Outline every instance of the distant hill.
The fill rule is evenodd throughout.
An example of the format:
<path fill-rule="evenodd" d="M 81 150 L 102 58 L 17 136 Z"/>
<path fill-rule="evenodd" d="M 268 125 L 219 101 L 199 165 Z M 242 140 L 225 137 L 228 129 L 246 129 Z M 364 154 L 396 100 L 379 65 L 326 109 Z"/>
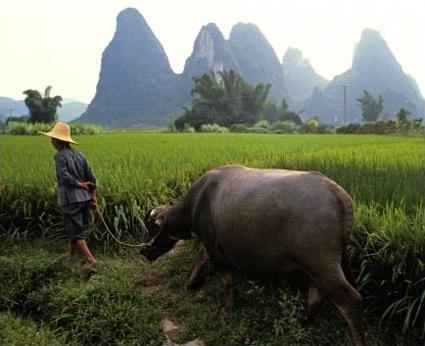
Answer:
<path fill-rule="evenodd" d="M 26 115 L 28 114 L 28 110 L 23 101 L 13 100 L 15 99 L 0 96 L 0 120 L 5 121 L 9 116 L 13 116 L 17 117 L 21 116 Z"/>
<path fill-rule="evenodd" d="M 28 115 L 28 110 L 23 100 L 15 100 L 11 98 L 3 97 L 0 96 L 0 120 L 4 121 L 10 116 L 14 116 L 16 117 Z M 84 111 L 87 107 L 87 104 L 73 99 L 69 100 L 64 99 L 62 106 L 58 108 L 58 120 L 62 121 L 67 122 L 71 121 L 79 117 Z"/>
<path fill-rule="evenodd" d="M 286 88 L 286 94 L 289 99 L 299 102 L 311 96 L 312 92 L 315 87 L 324 88 L 328 81 L 316 73 L 312 67 L 308 59 L 303 58 L 301 50 L 289 47 L 285 53 L 282 60 L 283 76 Z"/>
<path fill-rule="evenodd" d="M 181 115 L 183 106 L 191 103 L 192 78 L 208 72 L 233 69 L 240 73 L 251 83 L 272 83 L 270 94 L 279 103 L 284 95 L 283 71 L 278 59 L 271 46 L 257 27 L 252 24 L 236 24 L 232 30 L 229 40 L 226 40 L 214 22 L 202 27 L 195 41 L 192 54 L 186 61 L 183 74 L 176 74 L 172 71 L 163 48 L 143 17 L 136 9 L 128 8 L 118 14 L 116 34 L 103 53 L 100 76 L 94 98 L 79 120 L 85 122 L 94 122 L 108 126 L 144 126 L 164 124 L 169 114 Z"/>
<path fill-rule="evenodd" d="M 329 82 L 317 74 L 299 50 L 290 48 L 286 53 L 281 64 L 269 42 L 254 24 L 237 24 L 232 28 L 229 39 L 225 39 L 214 22 L 202 27 L 195 41 L 192 53 L 185 63 L 184 71 L 177 75 L 171 68 L 165 51 L 146 21 L 136 9 L 128 8 L 118 14 L 115 34 L 103 53 L 100 74 L 95 96 L 79 120 L 114 127 L 145 127 L 165 124 L 169 114 L 173 113 L 177 118 L 182 112 L 182 107 L 190 104 L 192 98 L 191 91 L 193 87 L 192 78 L 207 72 L 234 69 L 251 83 L 271 83 L 270 97 L 279 103 L 284 96 L 290 105 L 296 109 L 304 111 L 303 117 L 317 115 L 322 122 L 333 123 L 336 117 L 341 124 L 343 111 L 343 85 L 347 85 L 348 99 L 348 121 L 359 121 L 361 116 L 356 100 L 365 88 L 374 94 L 381 93 L 385 100 L 385 112 L 392 115 L 401 107 L 407 108 L 415 115 L 425 114 L 424 101 L 413 78 L 405 74 L 379 33 L 369 29 L 365 30 L 354 54 L 352 67 L 348 71 Z"/>
<path fill-rule="evenodd" d="M 240 68 L 241 75 L 249 82 L 254 84 L 261 83 L 271 83 L 272 87 L 269 94 L 273 98 L 280 103 L 285 94 L 284 76 L 281 65 L 277 56 L 270 44 L 258 28 L 253 24 L 245 24 L 239 23 L 232 28 L 229 39 L 229 42 Z"/>
<path fill-rule="evenodd" d="M 411 111 L 413 115 L 421 117 L 425 115 L 425 102 L 415 82 L 411 76 L 405 74 L 385 41 L 377 31 L 370 29 L 365 29 L 362 33 L 361 38 L 354 51 L 352 66 L 349 70 L 333 79 L 323 90 L 315 89 L 312 95 L 298 107 L 304 110 L 306 116 L 317 115 L 324 122 L 333 124 L 336 116 L 338 124 L 343 122 L 342 116 L 344 111 L 343 98 L 343 86 L 347 86 L 347 122 L 361 122 L 361 110 L 357 100 L 361 95 L 364 88 L 376 96 L 381 93 L 385 101 L 383 115 L 392 118 L 399 108 L 403 107 Z"/>
<path fill-rule="evenodd" d="M 163 48 L 143 17 L 136 9 L 129 8 L 121 11 L 117 18 L 117 27 L 113 38 L 103 53 L 100 74 L 95 97 L 79 120 L 86 122 L 93 122 L 108 126 L 143 126 L 162 123 L 166 119 L 168 114 L 180 110 L 183 95 L 180 90 L 178 77 L 172 70 Z"/>
<path fill-rule="evenodd" d="M 61 121 L 65 122 L 69 122 L 77 118 L 86 110 L 88 105 L 85 103 L 75 100 L 67 100 L 65 99 L 62 104 L 62 105 L 63 106 L 58 108 L 58 119 Z"/>

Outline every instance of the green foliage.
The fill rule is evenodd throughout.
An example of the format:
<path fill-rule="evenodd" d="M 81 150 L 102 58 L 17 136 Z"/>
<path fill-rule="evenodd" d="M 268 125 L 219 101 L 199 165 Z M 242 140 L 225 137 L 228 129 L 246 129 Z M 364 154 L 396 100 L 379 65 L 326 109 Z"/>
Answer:
<path fill-rule="evenodd" d="M 0 258 L 0 278 L 2 283 L 0 290 L 1 304 L 2 310 L 6 306 L 16 313 L 22 314 L 53 330 L 69 343 L 89 345 L 98 344 L 120 344 L 125 340 L 126 344 L 159 344 L 161 338 L 159 328 L 159 317 L 149 300 L 138 293 L 134 276 L 139 268 L 111 261 L 107 264 L 98 264 L 97 269 L 63 264 L 62 259 L 44 250 L 31 248 L 21 255 L 15 254 L 23 251 L 22 245 L 13 253 L 9 250 L 8 258 Z"/>
<path fill-rule="evenodd" d="M 286 121 L 278 121 L 272 124 L 271 127 L 271 131 L 275 133 L 298 133 L 300 130 L 300 126 L 295 123 L 294 122 L 285 120 Z"/>
<path fill-rule="evenodd" d="M 346 189 L 356 199 L 357 219 L 350 249 L 350 256 L 365 300 L 368 314 L 382 320 L 382 325 L 414 334 L 422 332 L 423 308 L 425 239 L 424 220 L 425 162 L 422 139 L 387 136 L 308 136 L 297 136 L 222 134 L 199 135 L 195 134 L 117 133 L 84 138 L 79 148 L 87 157 L 98 178 L 100 204 L 107 222 L 119 238 L 126 240 L 142 240 L 144 233 L 143 217 L 146 210 L 154 205 L 171 203 L 181 198 L 192 182 L 208 169 L 224 164 L 236 163 L 256 167 L 321 171 Z M 65 235 L 57 207 L 53 157 L 54 149 L 41 137 L 18 138 L 10 136 L 2 136 L 0 182 L 0 233 L 3 239 L 9 239 L 20 243 L 25 238 L 33 239 L 42 236 L 52 239 L 64 239 Z M 47 287 L 50 281 L 56 282 L 55 269 L 51 268 L 48 254 L 43 253 L 35 263 L 27 262 L 25 257 L 15 256 L 13 264 L 7 257 L 0 257 L 0 282 L 8 283 L 0 286 L 0 305 L 16 309 L 29 299 L 26 307 L 52 305 L 51 310 L 39 310 L 51 321 L 57 319 L 66 325 L 70 322 L 58 312 L 59 306 L 69 313 L 67 302 L 80 298 L 85 308 L 74 319 L 78 325 L 72 328 L 82 333 L 82 326 L 88 324 L 95 332 L 88 338 L 97 338 L 104 324 L 92 320 L 100 319 L 90 307 L 96 300 L 90 300 L 89 287 Z M 264 296 L 270 298 L 270 306 L 266 303 L 261 321 L 255 324 L 251 321 L 258 306 L 252 296 L 242 300 L 242 306 L 250 306 L 226 322 L 215 321 L 215 328 L 223 328 L 216 336 L 209 334 L 209 340 L 218 341 L 228 336 L 242 344 L 249 344 L 260 334 L 266 341 L 264 326 L 275 326 L 280 336 L 289 333 L 295 338 L 299 330 L 289 310 L 281 322 L 272 322 L 283 312 L 272 306 L 276 296 Z M 119 307 L 131 308 L 124 303 L 128 298 L 113 279 L 110 286 L 93 283 L 98 298 L 105 306 L 101 313 L 114 314 L 128 322 Z M 193 319 L 188 322 L 193 333 L 201 328 L 206 334 L 207 324 L 215 319 L 206 315 L 201 326 L 195 327 L 203 312 L 210 311 L 218 299 L 217 295 L 207 298 L 212 300 L 197 313 L 193 311 Z M 115 246 L 101 225 L 90 226 L 89 236 L 102 246 L 111 249 Z M 108 293 L 117 290 L 118 310 L 108 311 L 115 300 L 110 300 Z M 298 343 L 314 344 L 316 332 L 311 332 Z M 242 339 L 243 330 L 252 330 L 252 339 Z M 61 269 L 60 276 L 73 276 L 72 272 Z M 255 128 L 268 131 L 264 122 Z M 181 271 L 182 267 L 174 263 L 174 271 Z M 54 297 L 53 292 L 60 292 L 62 297 Z M 342 344 L 331 337 L 333 344 Z M 287 323 L 293 332 L 285 329 Z M 233 332 L 230 327 L 240 326 Z"/>
<path fill-rule="evenodd" d="M 221 126 L 228 126 L 238 123 L 243 123 L 252 124 L 258 121 L 268 94 L 271 85 L 259 84 L 252 86 L 245 81 L 242 76 L 232 70 L 227 71 L 220 71 L 217 76 L 214 72 L 193 78 L 194 84 L 191 94 L 196 96 L 193 100 L 190 107 L 184 107 L 184 114 L 176 120 L 176 127 L 181 130 L 186 122 L 199 131 L 202 125 L 215 123 Z"/>
<path fill-rule="evenodd" d="M 183 287 L 196 260 L 197 244 L 190 244 L 177 253 L 163 257 L 161 263 L 156 263 L 154 271 L 161 273 L 161 279 L 170 287 L 170 291 L 164 292 L 155 291 L 152 298 L 161 310 L 169 311 L 171 306 L 173 313 L 183 317 L 184 329 L 176 342 L 181 343 L 199 337 L 209 345 L 268 345 L 272 346 L 283 345 L 353 345 L 345 323 L 333 305 L 328 302 L 319 310 L 319 315 L 307 323 L 301 319 L 307 298 L 307 277 L 300 273 L 295 273 L 270 280 L 243 275 L 236 286 L 237 304 L 234 312 L 226 316 L 217 317 L 214 313 L 223 300 L 223 292 L 218 278 L 214 276 L 216 269 L 212 263 L 207 266 L 207 282 L 200 292 L 195 294 L 185 291 Z M 419 338 L 396 335 L 395 329 L 386 329 L 383 325 L 379 331 L 372 315 L 365 315 L 365 326 L 369 344 L 386 346 L 393 342 L 397 345 L 409 346 L 419 342 Z M 154 275 L 151 271 L 148 276 Z"/>
<path fill-rule="evenodd" d="M 51 86 L 47 86 L 44 97 L 36 90 L 29 89 L 23 92 L 27 96 L 24 101 L 30 112 L 29 121 L 33 123 L 49 123 L 53 122 L 57 120 L 57 108 L 61 107 L 62 97 L 58 96 L 50 97 Z"/>
<path fill-rule="evenodd" d="M 382 325 L 392 325 L 406 333 L 410 330 L 417 330 L 421 336 L 425 337 L 425 276 L 425 210 L 421 202 L 417 207 L 417 212 L 411 215 L 406 214 L 402 208 L 397 208 L 392 205 L 387 205 L 383 208 L 375 205 L 370 206 L 358 205 L 357 210 L 357 220 L 353 234 L 352 242 L 349 247 L 350 257 L 352 266 L 358 270 L 357 282 L 366 301 L 366 311 L 371 315 L 379 315 Z"/>
<path fill-rule="evenodd" d="M 384 100 L 382 95 L 378 95 L 377 99 L 372 96 L 367 90 L 363 90 L 363 95 L 359 98 L 357 100 L 360 104 L 362 111 L 362 116 L 364 121 L 368 122 L 372 122 L 377 121 L 384 107 Z"/>
<path fill-rule="evenodd" d="M 358 123 L 351 123 L 345 126 L 337 128 L 336 133 L 341 134 L 388 134 L 397 133 L 399 128 L 396 122 L 391 120 L 384 121 L 368 122 L 362 124 Z"/>
<path fill-rule="evenodd" d="M 316 116 L 314 116 L 309 119 L 303 124 L 303 131 L 307 133 L 317 133 L 319 128 L 319 124 L 318 117 Z"/>
<path fill-rule="evenodd" d="M 10 122 L 6 129 L 6 133 L 13 135 L 38 135 L 38 131 L 47 132 L 51 130 L 54 124 L 55 123 L 36 123 L 14 122 Z M 103 132 L 103 128 L 98 125 L 92 124 L 70 123 L 71 131 L 72 135 L 97 135 Z"/>
<path fill-rule="evenodd" d="M 242 133 L 246 133 L 248 128 L 249 127 L 245 124 L 233 124 L 232 126 L 231 124 L 230 130 L 231 132 Z"/>
<path fill-rule="evenodd" d="M 213 132 L 220 133 L 224 133 L 229 132 L 229 129 L 225 127 L 222 127 L 217 124 L 203 124 L 200 129 L 200 132 L 215 133 Z"/>
<path fill-rule="evenodd" d="M 176 131 L 174 115 L 172 114 L 170 114 L 167 121 L 167 128 L 168 132 L 174 132 Z"/>
<path fill-rule="evenodd" d="M 196 131 L 194 127 L 190 126 L 190 124 L 189 123 L 185 123 L 183 128 L 183 132 L 186 133 L 195 133 Z"/>
<path fill-rule="evenodd" d="M 400 108 L 398 112 L 396 114 L 397 121 L 402 124 L 408 123 L 411 117 L 411 113 L 407 110 L 404 108 Z"/>
<path fill-rule="evenodd" d="M 65 344 L 64 338 L 56 335 L 54 332 L 44 325 L 39 326 L 32 321 L 29 321 L 25 319 L 8 312 L 0 312 L 0 344 L 5 346 L 10 345 L 23 345 L 46 346 L 60 346 Z"/>
<path fill-rule="evenodd" d="M 412 119 L 412 115 L 409 111 L 404 108 L 400 108 L 396 115 L 397 122 L 400 129 L 420 129 L 423 120 L 422 118 Z"/>
<path fill-rule="evenodd" d="M 265 119 L 272 123 L 279 121 L 289 121 L 294 123 L 300 127 L 303 123 L 300 117 L 299 113 L 290 110 L 285 98 L 283 98 L 280 106 L 276 108 L 276 105 L 270 101 L 267 101 L 264 107 L 264 115 Z"/>

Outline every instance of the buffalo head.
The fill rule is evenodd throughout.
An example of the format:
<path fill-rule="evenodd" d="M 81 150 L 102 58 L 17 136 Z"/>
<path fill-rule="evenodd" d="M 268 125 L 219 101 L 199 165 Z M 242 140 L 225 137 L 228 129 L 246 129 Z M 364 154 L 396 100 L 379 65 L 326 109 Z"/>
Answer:
<path fill-rule="evenodd" d="M 143 245 L 140 250 L 140 254 L 150 261 L 154 261 L 163 254 L 171 250 L 179 239 L 175 237 L 168 235 L 164 228 L 166 215 L 170 207 L 166 206 L 159 206 L 148 211 L 144 218 L 144 222 L 148 230 L 148 234 L 151 239 L 150 242 Z"/>

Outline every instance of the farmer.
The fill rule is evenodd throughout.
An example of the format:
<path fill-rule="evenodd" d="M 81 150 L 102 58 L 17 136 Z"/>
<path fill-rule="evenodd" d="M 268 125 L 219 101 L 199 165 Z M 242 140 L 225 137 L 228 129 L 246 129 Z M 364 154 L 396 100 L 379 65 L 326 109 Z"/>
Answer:
<path fill-rule="evenodd" d="M 65 219 L 66 230 L 68 231 L 69 239 L 65 261 L 70 261 L 75 250 L 78 249 L 84 257 L 86 262 L 91 265 L 95 264 L 96 260 L 90 251 L 86 243 L 84 235 L 84 228 L 88 220 L 90 207 L 97 208 L 96 189 L 96 180 L 91 169 L 84 156 L 77 150 L 71 148 L 70 143 L 79 144 L 72 140 L 69 125 L 58 121 L 50 132 L 38 132 L 44 135 L 51 137 L 52 145 L 57 151 L 54 157 L 56 165 L 56 172 L 58 187 L 58 201 Z"/>

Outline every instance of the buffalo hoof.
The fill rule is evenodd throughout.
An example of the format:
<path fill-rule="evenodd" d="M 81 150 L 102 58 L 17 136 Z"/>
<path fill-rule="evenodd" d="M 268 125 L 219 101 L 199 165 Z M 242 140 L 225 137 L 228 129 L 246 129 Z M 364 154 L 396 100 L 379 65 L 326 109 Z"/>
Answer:
<path fill-rule="evenodd" d="M 205 282 L 205 277 L 203 276 L 199 276 L 194 279 L 190 281 L 186 284 L 186 288 L 189 290 L 193 291 L 197 291 L 201 289 Z"/>

